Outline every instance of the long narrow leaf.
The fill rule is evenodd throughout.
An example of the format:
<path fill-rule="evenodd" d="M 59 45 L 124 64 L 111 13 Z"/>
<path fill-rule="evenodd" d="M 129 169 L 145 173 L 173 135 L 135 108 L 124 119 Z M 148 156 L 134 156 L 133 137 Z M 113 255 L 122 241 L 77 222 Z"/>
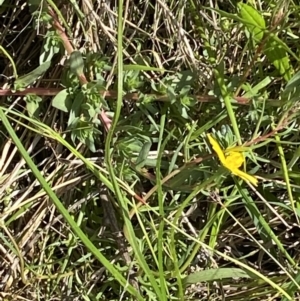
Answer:
<path fill-rule="evenodd" d="M 40 172 L 32 160 L 13 129 L 8 120 L 1 107 L 0 108 L 0 117 L 11 138 L 17 147 L 22 156 L 32 171 L 35 176 L 42 186 L 47 193 L 49 197 L 53 202 L 57 209 L 63 216 L 74 232 L 89 250 L 105 267 L 115 278 L 125 288 L 133 295 L 137 297 L 138 300 L 144 300 L 139 294 L 127 281 L 121 274 L 103 255 L 97 248 L 88 238 L 79 227 L 66 209 L 53 191 Z"/>

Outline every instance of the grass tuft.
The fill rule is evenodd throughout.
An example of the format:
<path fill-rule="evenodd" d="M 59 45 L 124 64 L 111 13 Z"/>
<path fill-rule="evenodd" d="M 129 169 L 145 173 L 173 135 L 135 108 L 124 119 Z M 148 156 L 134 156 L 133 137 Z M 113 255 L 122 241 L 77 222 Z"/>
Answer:
<path fill-rule="evenodd" d="M 166 0 L 148 1 L 32 1 L 0 1 L 2 28 L 0 38 L 0 128 L 0 256 L 0 300 L 157 300 L 161 301 L 180 300 L 299 300 L 299 228 L 300 224 L 299 139 L 299 5 L 298 1 L 170 1 Z"/>

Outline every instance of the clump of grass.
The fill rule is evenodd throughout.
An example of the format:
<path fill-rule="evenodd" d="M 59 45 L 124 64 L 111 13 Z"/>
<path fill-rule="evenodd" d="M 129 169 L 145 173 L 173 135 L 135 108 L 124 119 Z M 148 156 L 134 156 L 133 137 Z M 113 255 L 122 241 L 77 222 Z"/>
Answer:
<path fill-rule="evenodd" d="M 67 299 L 82 300 L 239 300 L 297 300 L 299 287 L 298 262 L 299 197 L 298 192 L 299 152 L 298 129 L 299 101 L 298 34 L 295 28 L 298 18 L 298 5 L 293 2 L 276 1 L 239 3 L 232 1 L 228 4 L 206 1 L 202 4 L 192 0 L 176 3 L 165 0 L 137 3 L 129 1 L 105 4 L 85 0 L 60 4 L 51 1 L 3 2 L 1 9 L 4 30 L 0 38 L 1 94 L 2 100 L 0 109 L 2 153 L 0 163 L 1 227 L 0 252 L 3 259 L 0 267 L 2 299 L 11 300 L 22 299 L 43 300 Z M 234 157 L 239 161 L 226 164 Z M 215 156 L 216 147 L 221 163 Z"/>

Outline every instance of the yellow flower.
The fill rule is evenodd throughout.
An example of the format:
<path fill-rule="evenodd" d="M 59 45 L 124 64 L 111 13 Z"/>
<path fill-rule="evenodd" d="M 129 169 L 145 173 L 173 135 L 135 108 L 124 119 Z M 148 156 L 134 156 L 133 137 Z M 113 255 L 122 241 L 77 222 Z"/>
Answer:
<path fill-rule="evenodd" d="M 209 134 L 207 136 L 212 147 L 216 153 L 222 165 L 232 172 L 231 173 L 239 177 L 245 181 L 249 182 L 256 186 L 258 182 L 257 178 L 244 172 L 238 169 L 241 167 L 245 160 L 243 154 L 239 152 L 233 151 L 224 152 L 221 148 L 217 141 Z"/>

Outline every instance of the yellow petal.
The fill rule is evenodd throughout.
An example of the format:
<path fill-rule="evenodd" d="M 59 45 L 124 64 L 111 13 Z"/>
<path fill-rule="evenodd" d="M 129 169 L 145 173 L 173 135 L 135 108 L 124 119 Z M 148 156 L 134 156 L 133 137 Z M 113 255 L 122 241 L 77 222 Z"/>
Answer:
<path fill-rule="evenodd" d="M 242 146 L 238 145 L 239 146 L 229 147 L 224 151 L 227 152 L 232 152 L 230 151 L 239 152 L 246 152 L 252 149 L 249 147 Z"/>
<path fill-rule="evenodd" d="M 225 156 L 222 149 L 221 148 L 217 141 L 209 134 L 207 134 L 207 136 L 211 145 L 212 145 L 212 147 L 216 153 L 219 159 L 222 164 L 222 165 L 226 165 L 226 161 Z"/>
<path fill-rule="evenodd" d="M 236 152 L 231 152 L 226 156 L 225 161 L 226 159 L 226 167 L 231 170 L 234 169 L 238 169 L 244 162 L 244 157 L 242 153 Z"/>
<path fill-rule="evenodd" d="M 242 171 L 238 169 L 235 169 L 230 171 L 235 175 L 238 176 L 244 180 L 245 181 L 247 181 L 251 183 L 255 186 L 257 186 L 258 182 L 258 179 L 257 178 Z"/>

